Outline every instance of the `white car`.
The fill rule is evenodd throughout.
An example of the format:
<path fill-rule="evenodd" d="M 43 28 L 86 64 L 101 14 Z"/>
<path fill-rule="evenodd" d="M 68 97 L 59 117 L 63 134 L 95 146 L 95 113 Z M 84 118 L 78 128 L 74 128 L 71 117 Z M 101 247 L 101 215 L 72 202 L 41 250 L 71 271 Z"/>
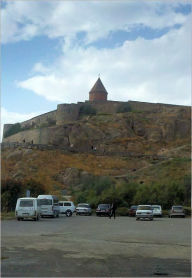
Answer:
<path fill-rule="evenodd" d="M 21 198 L 17 199 L 17 202 L 15 211 L 15 215 L 18 221 L 22 220 L 26 218 L 30 218 L 36 221 L 39 220 L 41 211 L 39 204 L 37 200 L 37 198 L 27 197 L 29 198 L 25 197 L 27 198 Z"/>
<path fill-rule="evenodd" d="M 138 220 L 142 218 L 145 219 L 153 220 L 153 210 L 151 205 L 139 205 L 136 211 L 136 220 Z"/>
<path fill-rule="evenodd" d="M 92 215 L 92 210 L 89 204 L 85 203 L 80 203 L 76 208 L 76 215 Z"/>
<path fill-rule="evenodd" d="M 69 217 L 69 216 L 73 216 L 72 215 L 75 211 L 76 208 L 73 202 L 69 201 L 59 201 L 60 213 L 60 214 L 64 214 Z"/>
<path fill-rule="evenodd" d="M 153 216 L 157 216 L 162 217 L 162 209 L 160 205 L 152 205 L 153 212 Z"/>

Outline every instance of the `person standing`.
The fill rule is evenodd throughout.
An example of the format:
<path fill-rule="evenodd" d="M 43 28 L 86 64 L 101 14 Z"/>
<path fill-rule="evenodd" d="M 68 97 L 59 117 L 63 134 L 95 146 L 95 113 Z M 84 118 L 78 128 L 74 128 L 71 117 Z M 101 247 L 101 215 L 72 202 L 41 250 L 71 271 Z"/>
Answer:
<path fill-rule="evenodd" d="M 113 215 L 114 219 L 116 218 L 116 211 L 117 207 L 115 203 L 114 202 L 111 204 L 110 215 L 110 220 Z"/>

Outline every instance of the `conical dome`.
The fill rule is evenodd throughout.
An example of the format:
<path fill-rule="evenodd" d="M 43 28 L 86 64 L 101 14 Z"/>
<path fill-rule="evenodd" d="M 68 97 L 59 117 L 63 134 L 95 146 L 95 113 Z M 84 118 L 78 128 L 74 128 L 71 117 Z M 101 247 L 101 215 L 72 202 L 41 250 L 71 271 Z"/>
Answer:
<path fill-rule="evenodd" d="M 98 78 L 98 79 L 92 88 L 89 93 L 89 100 L 92 101 L 106 101 L 107 99 L 107 94 L 108 94 L 100 78 Z"/>

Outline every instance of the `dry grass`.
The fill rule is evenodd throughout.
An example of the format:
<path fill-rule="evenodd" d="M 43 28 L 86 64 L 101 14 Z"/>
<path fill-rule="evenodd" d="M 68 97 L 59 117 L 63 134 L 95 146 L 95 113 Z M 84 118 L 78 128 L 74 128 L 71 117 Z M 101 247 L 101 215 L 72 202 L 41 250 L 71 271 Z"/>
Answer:
<path fill-rule="evenodd" d="M 18 158 L 11 157 L 11 159 L 7 159 L 5 154 L 2 163 L 2 178 L 9 178 L 18 172 L 21 172 L 23 176 L 28 179 L 32 178 L 44 184 L 47 190 L 53 191 L 53 186 L 61 188 L 61 182 L 55 181 L 54 176 L 63 171 L 67 168 L 76 168 L 87 172 L 94 175 L 103 176 L 110 176 L 124 174 L 136 164 L 141 168 L 142 162 L 136 160 L 135 163 L 131 160 L 126 160 L 123 158 L 103 156 L 96 156 L 92 154 L 62 154 L 59 150 L 53 151 L 45 151 L 33 150 L 32 154 L 25 155 L 21 155 L 18 165 Z"/>
<path fill-rule="evenodd" d="M 1 220 L 10 220 L 15 219 L 15 212 L 1 212 Z"/>

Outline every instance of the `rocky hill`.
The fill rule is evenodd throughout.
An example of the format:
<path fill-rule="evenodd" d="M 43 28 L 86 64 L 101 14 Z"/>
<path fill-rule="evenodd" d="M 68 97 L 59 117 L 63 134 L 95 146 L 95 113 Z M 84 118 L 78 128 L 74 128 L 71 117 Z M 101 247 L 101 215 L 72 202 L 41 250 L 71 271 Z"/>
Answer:
<path fill-rule="evenodd" d="M 190 176 L 190 109 L 184 109 L 180 108 L 171 112 L 170 111 L 154 112 L 131 112 L 111 114 L 100 114 L 92 116 L 84 116 L 79 120 L 63 125 L 49 127 L 49 133 L 47 136 L 47 145 L 52 148 L 40 148 L 34 144 L 25 144 L 13 147 L 7 145 L 2 148 L 2 179 L 10 178 L 16 180 L 23 180 L 32 178 L 44 184 L 46 187 L 47 192 L 60 194 L 61 190 L 65 189 L 68 195 L 73 194 L 78 189 L 85 179 L 92 177 L 99 176 L 111 177 L 117 183 L 122 180 L 127 183 L 136 182 L 144 185 L 159 181 L 163 183 L 169 183 L 169 181 L 180 181 L 186 176 Z M 9 137 L 14 141 L 15 134 Z"/>

